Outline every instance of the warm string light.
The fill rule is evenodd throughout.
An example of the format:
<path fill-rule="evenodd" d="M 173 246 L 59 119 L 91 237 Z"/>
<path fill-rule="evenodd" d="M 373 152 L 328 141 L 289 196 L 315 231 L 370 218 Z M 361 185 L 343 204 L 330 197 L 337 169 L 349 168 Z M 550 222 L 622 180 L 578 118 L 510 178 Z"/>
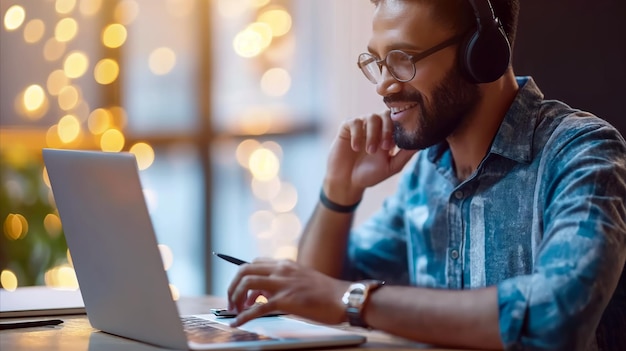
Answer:
<path fill-rule="evenodd" d="M 115 83 L 119 77 L 120 66 L 113 58 L 98 58 L 84 51 L 71 49 L 81 34 L 81 23 L 101 13 L 104 0 L 77 1 L 73 0 L 56 0 L 35 5 L 48 6 L 59 15 L 51 23 L 39 18 L 31 18 L 26 6 L 14 5 L 7 9 L 3 17 L 4 28 L 9 32 L 15 32 L 23 38 L 24 45 L 39 45 L 42 53 L 41 59 L 58 65 L 39 82 L 24 87 L 15 99 L 15 110 L 28 120 L 39 120 L 56 107 L 61 112 L 57 122 L 49 127 L 46 133 L 46 146 L 51 148 L 80 147 L 87 137 L 96 141 L 102 151 L 121 152 L 127 145 L 123 130 L 126 125 L 126 113 L 121 106 L 97 107 L 92 109 L 84 99 L 81 87 L 76 81 L 80 78 L 84 85 L 91 72 L 92 83 L 103 86 Z M 125 44 L 128 34 L 127 28 L 140 13 L 139 5 L 133 0 L 120 0 L 116 6 L 114 22 L 102 26 L 100 44 L 110 49 L 119 49 Z M 67 263 L 62 263 L 46 271 L 43 277 L 46 286 L 76 289 L 78 285 L 68 250 Z M 13 241 L 22 240 L 29 235 L 29 220 L 23 214 L 10 213 L 2 222 L 3 235 Z M 139 170 L 144 170 L 150 167 L 154 161 L 154 151 L 150 145 L 144 142 L 138 142 L 129 146 L 129 151 L 136 155 Z M 52 238 L 58 237 L 63 231 L 58 213 L 48 213 L 43 220 L 43 229 Z M 158 68 L 153 74 L 166 74 L 174 67 L 175 53 L 170 49 L 154 59 Z M 5 290 L 14 290 L 19 286 L 18 275 L 13 271 L 6 269 L 1 272 L 0 283 Z M 173 255 L 167 246 L 160 246 L 166 271 L 172 265 Z M 41 180 L 48 188 L 47 202 L 54 204 L 47 172 L 44 167 Z M 179 298 L 178 290 L 171 285 L 173 298 Z M 19 189 L 25 185 L 16 183 Z"/>
<path fill-rule="evenodd" d="M 293 212 L 296 206 L 298 199 L 297 189 L 291 184 L 281 180 L 279 176 L 280 162 L 283 152 L 282 148 L 278 143 L 271 141 L 261 143 L 254 139 L 247 139 L 238 144 L 235 154 L 237 161 L 241 167 L 248 170 L 252 176 L 251 187 L 253 195 L 258 199 L 268 204 L 271 209 L 258 210 L 251 215 L 249 221 L 249 228 L 251 232 L 260 242 L 259 247 L 271 251 L 271 255 L 277 258 L 288 258 L 295 259 L 297 252 L 295 242 L 301 230 L 301 221 Z"/>
<path fill-rule="evenodd" d="M 282 149 L 279 144 L 272 142 L 261 143 L 253 138 L 240 142 L 235 152 L 237 161 L 241 167 L 249 171 L 252 179 L 250 184 L 253 195 L 259 200 L 266 203 L 269 208 L 254 212 L 249 218 L 249 228 L 258 240 L 260 249 L 269 251 L 276 258 L 296 258 L 297 249 L 294 243 L 301 230 L 301 222 L 293 212 L 298 200 L 297 191 L 293 185 L 280 179 Z M 269 0 L 254 0 L 244 1 L 220 0 L 217 3 L 217 12 L 227 20 L 248 17 L 253 18 L 232 38 L 232 47 L 237 55 L 247 60 L 255 67 L 263 67 L 259 77 L 259 91 L 267 97 L 281 99 L 288 93 L 291 87 L 291 75 L 285 64 L 293 55 L 293 50 L 289 50 L 291 43 L 292 18 L 287 9 L 281 6 L 275 5 Z M 278 128 L 277 118 L 285 114 L 262 106 L 250 106 L 239 115 L 236 132 L 252 135 L 263 135 Z"/>

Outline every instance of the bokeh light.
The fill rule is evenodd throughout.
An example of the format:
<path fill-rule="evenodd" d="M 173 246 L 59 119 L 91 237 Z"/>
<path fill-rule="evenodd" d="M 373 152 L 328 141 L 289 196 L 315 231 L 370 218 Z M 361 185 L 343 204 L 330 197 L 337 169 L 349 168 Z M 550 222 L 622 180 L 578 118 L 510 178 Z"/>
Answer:
<path fill-rule="evenodd" d="M 123 45 L 127 38 L 127 31 L 125 27 L 118 23 L 114 23 L 116 24 L 111 24 L 106 27 L 103 32 L 102 37 L 102 41 L 105 46 L 111 48 L 117 48 Z"/>
<path fill-rule="evenodd" d="M 4 269 L 0 274 L 0 283 L 2 286 L 2 288 L 8 291 L 14 291 L 17 289 L 18 285 L 18 280 L 16 274 L 11 271 L 7 269 Z"/>
<path fill-rule="evenodd" d="M 102 4 L 102 0 L 81 0 L 79 3 L 79 10 L 82 15 L 89 17 L 95 15 L 100 11 Z"/>
<path fill-rule="evenodd" d="M 124 25 L 129 25 L 135 20 L 139 13 L 140 9 L 138 3 L 134 0 L 122 0 L 117 3 L 114 12 L 114 17 L 115 21 Z"/>
<path fill-rule="evenodd" d="M 273 35 L 276 37 L 282 36 L 288 33 L 291 28 L 292 24 L 292 20 L 290 15 L 285 9 L 281 8 L 273 8 L 265 11 L 261 13 L 258 17 L 257 21 L 267 23 L 271 27 Z"/>
<path fill-rule="evenodd" d="M 151 214 L 156 213 L 154 212 L 158 210 L 159 201 L 158 200 L 158 194 L 152 189 L 145 188 L 144 190 L 143 188 L 143 193 L 149 213 Z"/>
<path fill-rule="evenodd" d="M 172 265 L 174 260 L 174 256 L 172 251 L 168 246 L 163 244 L 159 244 L 158 246 L 164 267 L 166 271 L 170 269 Z"/>
<path fill-rule="evenodd" d="M 71 13 L 74 9 L 76 5 L 76 0 L 56 0 L 55 7 L 56 12 L 60 14 L 67 14 Z"/>
<path fill-rule="evenodd" d="M 124 146 L 125 142 L 125 138 L 122 132 L 116 129 L 109 129 L 102 134 L 100 141 L 100 146 L 102 151 L 109 152 L 118 152 L 122 150 Z"/>
<path fill-rule="evenodd" d="M 113 122 L 112 124 L 120 129 L 122 129 L 126 126 L 127 122 L 127 116 L 126 112 L 124 108 L 120 106 L 111 106 L 108 108 L 113 118 Z"/>
<path fill-rule="evenodd" d="M 171 284 L 169 284 L 170 291 L 172 296 L 172 299 L 175 301 L 179 300 L 180 296 L 180 293 L 178 289 L 175 285 Z"/>
<path fill-rule="evenodd" d="M 233 41 L 233 47 L 236 53 L 240 56 L 245 58 L 249 58 L 254 57 L 260 54 L 264 48 L 263 43 L 263 37 L 258 32 L 249 29 L 245 29 L 236 35 Z"/>
<path fill-rule="evenodd" d="M 297 204 L 298 196 L 296 188 L 290 183 L 283 182 L 280 189 L 278 193 L 271 201 L 272 208 L 277 212 L 287 212 L 293 210 Z"/>
<path fill-rule="evenodd" d="M 274 259 L 281 259 L 296 260 L 298 251 L 296 246 L 294 245 L 288 245 L 286 246 L 281 246 L 277 248 L 276 249 L 273 256 Z"/>
<path fill-rule="evenodd" d="M 52 71 L 48 77 L 46 86 L 49 94 L 55 96 L 59 94 L 63 88 L 67 86 L 70 82 L 63 70 L 58 69 L 53 71 Z"/>
<path fill-rule="evenodd" d="M 115 60 L 106 58 L 99 61 L 96 65 L 94 69 L 94 77 L 96 81 L 100 84 L 105 85 L 113 83 L 117 79 L 119 75 L 119 66 Z"/>
<path fill-rule="evenodd" d="M 44 227 L 46 231 L 51 238 L 58 238 L 62 231 L 62 226 L 61 221 L 58 215 L 52 213 L 45 215 L 44 222 Z"/>
<path fill-rule="evenodd" d="M 129 151 L 135 155 L 137 162 L 139 170 L 144 170 L 148 168 L 153 164 L 155 157 L 155 153 L 152 147 L 148 143 L 140 142 L 135 144 L 131 147 Z"/>
<path fill-rule="evenodd" d="M 60 42 L 68 42 L 75 38 L 78 32 L 78 23 L 72 18 L 62 18 L 56 25 L 54 35 L 56 40 Z"/>
<path fill-rule="evenodd" d="M 63 68 L 66 76 L 73 79 L 78 78 L 85 74 L 88 68 L 89 64 L 89 60 L 87 56 L 84 52 L 80 51 L 74 51 L 69 53 L 64 62 Z"/>
<path fill-rule="evenodd" d="M 262 147 L 272 151 L 280 160 L 283 156 L 283 150 L 280 144 L 274 141 L 269 140 L 262 143 L 261 146 Z"/>
<path fill-rule="evenodd" d="M 15 30 L 20 27 L 23 23 L 25 19 L 26 14 L 24 8 L 18 5 L 14 5 L 9 7 L 6 12 L 4 18 L 4 26 L 7 31 L 11 31 Z"/>
<path fill-rule="evenodd" d="M 174 67 L 176 63 L 176 56 L 175 52 L 171 49 L 167 47 L 161 47 L 156 49 L 150 54 L 149 59 L 149 67 L 152 73 L 156 75 L 164 75 L 170 72 Z"/>
<path fill-rule="evenodd" d="M 9 213 L 4 222 L 4 233 L 7 238 L 11 240 L 16 240 L 24 238 L 27 234 L 29 229 L 28 221 L 26 219 L 23 215 L 19 214 Z"/>
<path fill-rule="evenodd" d="M 254 177 L 251 182 L 251 186 L 253 194 L 260 200 L 269 201 L 276 197 L 279 192 L 281 187 L 281 183 L 278 176 L 267 181 L 262 181 Z"/>
<path fill-rule="evenodd" d="M 289 91 L 291 84 L 291 78 L 289 74 L 285 69 L 279 68 L 272 68 L 264 73 L 261 79 L 261 88 L 263 92 L 269 96 L 278 97 L 285 95 Z"/>
<path fill-rule="evenodd" d="M 249 162 L 250 156 L 254 151 L 260 147 L 260 143 L 256 140 L 252 139 L 246 139 L 239 144 L 236 149 L 236 158 L 238 162 L 242 167 L 247 168 L 249 167 Z"/>
<path fill-rule="evenodd" d="M 271 44 L 272 40 L 272 29 L 267 23 L 261 22 L 254 22 L 247 27 L 247 31 L 248 30 L 258 33 L 261 39 L 261 48 L 262 50 L 266 48 Z"/>
<path fill-rule="evenodd" d="M 58 128 L 57 124 L 53 125 L 49 128 L 48 129 L 46 133 L 46 145 L 50 148 L 59 148 L 63 146 L 63 142 L 61 140 L 59 136 L 58 129 Z"/>
<path fill-rule="evenodd" d="M 98 135 L 103 133 L 112 126 L 112 122 L 113 118 L 111 112 L 106 109 L 102 108 L 98 108 L 93 111 L 89 114 L 88 121 L 88 128 L 91 133 L 95 135 Z"/>
<path fill-rule="evenodd" d="M 41 108 L 44 103 L 46 98 L 45 93 L 43 89 L 40 85 L 35 84 L 28 86 L 25 90 L 23 94 L 23 102 L 24 108 L 28 111 L 35 111 Z"/>
<path fill-rule="evenodd" d="M 277 114 L 273 110 L 258 106 L 252 106 L 245 109 L 238 117 L 236 126 L 239 130 L 234 131 L 240 133 L 254 135 L 261 135 L 267 133 L 272 126 L 274 118 Z"/>
<path fill-rule="evenodd" d="M 71 143 L 77 139 L 81 131 L 80 123 L 78 119 L 73 115 L 69 114 L 64 116 L 59 120 L 57 128 L 57 132 L 61 141 L 64 143 Z"/>
<path fill-rule="evenodd" d="M 66 43 L 57 41 L 55 38 L 51 38 L 46 41 L 44 46 L 43 53 L 45 60 L 50 61 L 55 61 L 59 59 L 64 53 L 66 49 Z"/>
<path fill-rule="evenodd" d="M 65 111 L 68 111 L 76 107 L 79 101 L 80 97 L 79 91 L 74 85 L 69 85 L 62 88 L 58 95 L 58 103 L 60 108 Z"/>
<path fill-rule="evenodd" d="M 45 272 L 44 277 L 45 284 L 46 286 L 54 288 L 71 289 L 75 290 L 79 288 L 78 282 L 76 276 L 74 269 L 68 264 L 64 264 L 59 266 L 54 267 L 49 270 Z"/>
<path fill-rule="evenodd" d="M 249 161 L 249 167 L 250 171 L 254 177 L 262 181 L 266 181 L 271 179 L 277 176 L 280 167 L 280 163 L 278 157 L 270 150 L 263 148 L 261 148 L 254 151 L 251 155 Z"/>
<path fill-rule="evenodd" d="M 26 24 L 24 28 L 24 41 L 31 44 L 38 42 L 43 36 L 45 32 L 45 25 L 43 21 L 39 19 L 33 19 Z"/>

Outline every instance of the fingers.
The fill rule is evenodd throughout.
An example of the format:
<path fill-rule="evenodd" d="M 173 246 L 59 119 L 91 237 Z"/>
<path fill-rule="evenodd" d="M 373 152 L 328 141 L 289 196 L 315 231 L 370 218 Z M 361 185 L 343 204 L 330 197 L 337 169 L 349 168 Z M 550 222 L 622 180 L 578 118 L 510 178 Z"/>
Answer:
<path fill-rule="evenodd" d="M 364 151 L 370 154 L 374 154 L 380 149 L 388 151 L 394 146 L 393 137 L 393 123 L 389 116 L 389 110 L 381 114 L 373 114 L 369 116 L 356 118 L 345 122 L 342 130 L 344 131 L 343 136 L 349 138 L 351 147 L 353 151 Z"/>
<path fill-rule="evenodd" d="M 281 287 L 282 282 L 280 278 L 274 277 L 270 277 L 266 275 L 247 275 L 240 279 L 238 284 L 233 289 L 231 293 L 229 290 L 229 308 L 239 312 L 243 311 L 247 307 L 254 303 L 254 301 L 261 293 L 269 299 L 272 297 L 273 293 Z"/>
<path fill-rule="evenodd" d="M 364 139 L 365 135 L 364 127 L 365 123 L 363 119 L 357 118 L 349 122 L 348 121 L 348 126 L 350 133 L 351 146 L 353 150 L 357 152 L 362 150 L 362 147 L 364 143 Z"/>
<path fill-rule="evenodd" d="M 229 325 L 232 327 L 237 327 L 242 325 L 253 319 L 257 318 L 275 311 L 277 310 L 276 301 L 268 301 L 267 303 L 261 304 L 257 304 L 250 308 L 245 310 L 238 314 L 234 322 Z"/>
<path fill-rule="evenodd" d="M 365 149 L 368 154 L 372 154 L 376 153 L 381 145 L 380 144 L 383 138 L 382 133 L 382 127 L 383 123 L 381 118 L 377 115 L 372 115 L 367 121 L 365 125 L 366 131 L 366 149 Z"/>
<path fill-rule="evenodd" d="M 229 309 L 236 309 L 242 307 L 242 300 L 233 298 L 238 287 L 242 285 L 242 281 L 247 278 L 251 276 L 267 276 L 273 272 L 274 266 L 273 261 L 263 261 L 259 260 L 259 262 L 255 261 L 255 263 L 242 265 L 230 284 L 228 288 L 227 293 L 229 297 L 228 306 Z"/>
<path fill-rule="evenodd" d="M 257 258 L 252 263 L 242 265 L 230 285 L 227 292 L 229 297 L 228 308 L 240 311 L 245 305 L 248 295 L 248 291 L 257 290 L 271 293 L 277 289 L 282 282 L 282 278 L 287 277 L 297 271 L 298 264 L 291 260 L 277 260 L 265 258 Z"/>
<path fill-rule="evenodd" d="M 395 143 L 393 139 L 394 126 L 392 121 L 390 117 L 390 111 L 388 110 L 383 113 L 382 118 L 382 140 L 381 146 L 383 150 L 389 151 L 394 147 Z"/>

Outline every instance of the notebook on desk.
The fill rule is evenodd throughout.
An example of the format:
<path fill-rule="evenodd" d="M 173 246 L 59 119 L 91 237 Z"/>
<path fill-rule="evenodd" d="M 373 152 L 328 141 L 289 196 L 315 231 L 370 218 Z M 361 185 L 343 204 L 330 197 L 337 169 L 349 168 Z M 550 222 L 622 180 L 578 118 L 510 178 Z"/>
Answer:
<path fill-rule="evenodd" d="M 250 322 L 238 328 L 229 328 L 229 319 L 221 319 L 213 315 L 180 316 L 171 294 L 144 197 L 134 154 L 44 149 L 43 156 L 84 302 L 88 318 L 93 327 L 108 333 L 168 348 L 183 349 L 290 349 L 356 345 L 365 342 L 364 336 L 284 317 L 265 317 Z"/>
<path fill-rule="evenodd" d="M 57 289 L 44 286 L 27 286 L 25 287 L 20 287 L 15 290 L 10 290 L 0 289 L 0 318 L 32 317 L 37 316 L 52 316 L 76 314 L 85 314 L 84 304 L 79 290 Z"/>

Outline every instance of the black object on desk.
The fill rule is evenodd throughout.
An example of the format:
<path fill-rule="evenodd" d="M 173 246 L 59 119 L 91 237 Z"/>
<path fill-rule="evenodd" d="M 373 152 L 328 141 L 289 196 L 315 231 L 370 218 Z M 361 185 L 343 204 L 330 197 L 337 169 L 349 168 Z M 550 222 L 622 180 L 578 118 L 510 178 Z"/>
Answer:
<path fill-rule="evenodd" d="M 246 264 L 249 263 L 245 261 L 228 255 L 213 252 L 213 254 L 220 258 L 221 258 L 231 263 L 238 265 Z"/>
<path fill-rule="evenodd" d="M 28 321 L 18 322 L 0 323 L 0 330 L 14 329 L 23 328 L 37 327 L 48 326 L 54 326 L 63 323 L 63 320 L 57 319 L 52 319 L 48 320 Z"/>

